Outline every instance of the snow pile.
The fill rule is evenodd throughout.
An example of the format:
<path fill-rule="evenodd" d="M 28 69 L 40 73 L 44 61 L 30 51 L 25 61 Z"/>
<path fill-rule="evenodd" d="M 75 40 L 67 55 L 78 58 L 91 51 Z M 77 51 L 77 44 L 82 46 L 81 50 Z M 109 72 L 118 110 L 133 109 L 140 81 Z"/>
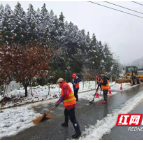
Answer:
<path fill-rule="evenodd" d="M 122 83 L 122 86 L 123 90 L 122 91 L 130 89 L 130 88 L 138 86 L 138 85 L 131 86 L 130 83 Z M 111 90 L 118 91 L 120 91 L 121 84 L 116 83 L 116 85 L 115 83 L 112 87 L 111 85 Z"/>
<path fill-rule="evenodd" d="M 7 136 L 14 135 L 23 130 L 32 126 L 33 126 L 33 123 L 31 121 L 33 118 L 37 116 L 37 115 L 32 109 L 28 109 L 28 105 L 27 107 L 21 107 L 10 109 L 6 109 L 1 113 L 0 114 L 0 138 L 5 137 L 3 136 Z"/>
<path fill-rule="evenodd" d="M 108 134 L 110 133 L 112 128 L 116 125 L 116 121 L 117 121 L 118 114 L 126 114 L 130 112 L 138 103 L 139 102 L 143 99 L 143 92 L 139 92 L 137 95 L 130 99 L 119 107 L 118 109 L 112 110 L 114 111 L 110 114 L 107 114 L 107 117 L 106 117 L 99 121 L 98 119 L 97 122 L 95 125 L 96 126 L 91 126 L 91 127 L 85 130 L 86 131 L 82 133 L 82 137 L 79 139 L 88 140 L 96 140 L 101 139 L 104 134 Z"/>

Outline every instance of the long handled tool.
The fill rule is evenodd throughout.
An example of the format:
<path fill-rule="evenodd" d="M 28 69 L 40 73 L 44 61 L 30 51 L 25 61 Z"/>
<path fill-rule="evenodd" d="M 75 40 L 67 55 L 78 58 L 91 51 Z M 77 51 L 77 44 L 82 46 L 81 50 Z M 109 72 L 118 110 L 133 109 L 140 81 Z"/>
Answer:
<path fill-rule="evenodd" d="M 92 98 L 94 99 L 89 102 L 90 103 L 92 103 L 93 102 L 96 95 L 97 91 L 99 87 L 99 84 L 96 90 L 96 92 L 93 96 L 95 97 Z"/>
<path fill-rule="evenodd" d="M 96 95 L 96 92 L 93 96 L 93 99 L 88 103 L 92 103 L 93 102 Z"/>
<path fill-rule="evenodd" d="M 35 124 L 38 124 L 40 122 L 44 119 L 49 119 L 53 118 L 50 114 L 49 115 L 50 111 L 54 109 L 55 107 L 55 106 L 48 111 L 48 112 L 44 113 L 40 116 L 33 120 L 31 121 Z M 60 103 L 59 102 L 59 104 L 60 104 Z"/>

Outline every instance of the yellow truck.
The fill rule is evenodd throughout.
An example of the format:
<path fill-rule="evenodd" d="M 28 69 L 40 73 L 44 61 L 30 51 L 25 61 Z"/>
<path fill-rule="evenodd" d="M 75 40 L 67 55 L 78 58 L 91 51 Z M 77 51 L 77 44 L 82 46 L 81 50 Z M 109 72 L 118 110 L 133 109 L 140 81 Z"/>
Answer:
<path fill-rule="evenodd" d="M 128 82 L 132 85 L 141 84 L 141 80 L 140 75 L 139 77 L 137 70 L 138 72 L 138 68 L 135 66 L 126 66 L 125 70 L 125 74 L 123 75 L 124 76 L 119 79 L 116 79 L 116 83 L 128 83 Z"/>
<path fill-rule="evenodd" d="M 143 69 L 138 69 L 138 77 L 142 78 L 141 79 L 142 82 L 143 80 Z"/>

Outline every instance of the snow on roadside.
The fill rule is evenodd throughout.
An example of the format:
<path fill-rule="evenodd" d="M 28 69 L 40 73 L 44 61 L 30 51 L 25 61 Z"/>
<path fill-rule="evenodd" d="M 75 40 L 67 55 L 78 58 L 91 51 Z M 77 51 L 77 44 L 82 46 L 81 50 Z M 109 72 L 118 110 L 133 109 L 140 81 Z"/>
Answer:
<path fill-rule="evenodd" d="M 40 106 L 44 105 L 44 106 L 50 103 L 54 103 L 58 100 L 56 98 L 55 100 L 49 101 L 45 101 L 36 103 L 29 105 L 25 105 L 20 107 L 16 107 L 3 110 L 3 112 L 0 112 L 0 139 L 4 137 L 9 137 L 7 136 L 15 135 L 21 131 L 31 127 L 31 126 L 35 126 L 34 125 L 31 121 L 36 118 L 36 117 L 40 115 L 40 113 L 38 113 L 33 110 L 33 106 Z M 49 110 L 48 108 L 47 110 Z"/>
<path fill-rule="evenodd" d="M 52 84 L 54 85 L 50 85 L 50 90 L 49 92 L 49 87 L 47 85 L 43 86 L 39 86 L 41 85 L 34 87 L 32 87 L 32 96 L 31 93 L 31 89 L 29 86 L 27 90 L 28 90 L 28 97 L 24 97 L 25 95 L 25 91 L 23 87 L 22 87 L 18 90 L 16 90 L 16 89 L 7 94 L 6 97 L 11 98 L 16 98 L 20 100 L 20 102 L 14 103 L 15 102 L 11 102 L 5 103 L 7 104 L 2 107 L 1 108 L 1 104 L 0 103 L 0 108 L 4 109 L 2 108 L 12 107 L 15 105 L 19 105 L 23 104 L 30 103 L 38 101 L 44 101 L 52 99 L 59 98 L 61 90 L 57 84 Z M 83 86 L 83 82 L 80 82 L 80 87 L 79 92 L 85 91 L 93 89 L 95 89 L 95 81 L 85 81 Z M 68 84 L 70 85 L 72 89 L 73 88 L 71 83 Z M 24 98 L 22 99 L 19 98 Z M 0 97 L 2 97 L 1 95 Z"/>
<path fill-rule="evenodd" d="M 43 86 L 40 86 L 32 87 L 32 95 L 31 94 L 31 89 L 29 86 L 28 89 L 28 97 L 24 97 L 25 95 L 25 91 L 23 87 L 18 90 L 16 90 L 16 89 L 8 94 L 7 95 L 8 98 L 13 98 L 15 97 L 20 100 L 20 101 L 16 103 L 12 102 L 8 102 L 7 104 L 2 107 L 0 104 L 0 108 L 3 108 L 12 107 L 15 105 L 19 105 L 23 104 L 30 103 L 38 101 L 45 101 L 51 99 L 58 98 L 60 96 L 60 92 L 61 90 L 58 86 L 57 84 L 52 84 L 54 85 L 50 85 L 50 90 L 49 92 L 49 87 L 47 85 Z M 95 90 L 95 88 L 96 87 L 97 89 L 97 85 L 95 81 L 84 81 L 84 83 L 82 82 L 80 82 L 79 94 L 79 98 L 87 99 L 88 100 L 92 100 L 93 98 L 93 94 L 95 94 L 95 91 L 94 91 L 92 95 L 91 94 L 87 94 L 87 92 L 81 96 L 80 97 L 80 93 L 86 91 L 91 90 Z M 120 88 L 121 84 L 118 84 L 114 82 L 110 82 L 109 84 L 111 87 L 111 91 L 114 90 L 114 92 L 111 93 L 113 94 L 117 93 L 115 91 L 120 91 Z M 123 91 L 128 89 L 133 87 L 129 85 L 131 84 L 129 83 L 122 83 Z M 1 95 L 0 97 L 0 102 L 3 99 Z M 68 84 L 73 88 L 71 83 Z M 103 93 L 99 91 L 101 95 Z M 22 98 L 24 99 L 19 99 Z"/>
<path fill-rule="evenodd" d="M 123 90 L 121 91 L 124 91 L 137 86 L 139 85 L 135 85 L 131 86 L 130 83 L 122 83 L 122 86 Z M 121 84 L 116 83 L 115 85 L 115 83 L 111 83 L 110 87 L 111 85 L 111 90 L 118 91 L 120 91 Z"/>
<path fill-rule="evenodd" d="M 93 100 L 93 97 L 95 97 L 95 94 L 96 90 L 92 90 L 94 91 L 91 91 L 80 94 L 80 91 L 78 95 L 79 95 L 79 99 L 82 98 L 80 99 L 85 99 L 90 101 Z M 110 82 L 109 84 L 111 88 L 112 94 L 110 95 L 108 93 L 108 96 L 110 96 L 115 95 L 119 90 L 120 92 L 120 88 L 121 84 L 118 84 L 114 82 Z M 123 90 L 121 91 L 127 90 L 133 87 L 136 87 L 138 85 L 130 86 L 130 83 L 124 83 L 122 84 Z M 103 99 L 103 91 L 100 90 L 100 87 L 98 91 L 99 95 L 99 98 L 94 98 L 94 99 L 95 102 Z M 97 84 L 96 87 L 97 89 Z"/>
<path fill-rule="evenodd" d="M 2 101 L 3 97 L 1 95 L 0 97 L 0 101 Z"/>
<path fill-rule="evenodd" d="M 96 122 L 95 126 L 92 126 L 87 129 L 82 133 L 82 137 L 80 137 L 80 139 L 85 140 L 97 140 L 101 139 L 104 134 L 108 134 L 110 133 L 112 128 L 116 125 L 116 121 L 117 121 L 118 114 L 126 114 L 130 112 L 138 103 L 139 102 L 143 99 L 143 92 L 140 92 L 132 98 L 127 101 L 123 104 L 117 109 L 113 110 L 113 111 L 111 114 L 107 114 L 107 116 L 101 120 L 97 120 L 97 124 Z"/>

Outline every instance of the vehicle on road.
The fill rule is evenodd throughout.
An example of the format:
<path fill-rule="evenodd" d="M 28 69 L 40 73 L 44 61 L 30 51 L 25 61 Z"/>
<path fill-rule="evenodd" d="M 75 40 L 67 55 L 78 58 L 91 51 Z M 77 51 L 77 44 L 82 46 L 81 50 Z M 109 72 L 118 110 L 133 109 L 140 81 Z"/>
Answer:
<path fill-rule="evenodd" d="M 142 82 L 143 80 L 143 69 L 138 69 L 138 77 L 142 78 L 141 79 Z"/>
<path fill-rule="evenodd" d="M 138 77 L 138 68 L 135 66 L 126 66 L 125 71 L 125 73 L 122 78 L 118 79 L 116 79 L 116 83 L 128 83 L 128 81 L 131 85 L 132 87 L 132 85 L 141 84 L 141 79 L 139 75 Z"/>

